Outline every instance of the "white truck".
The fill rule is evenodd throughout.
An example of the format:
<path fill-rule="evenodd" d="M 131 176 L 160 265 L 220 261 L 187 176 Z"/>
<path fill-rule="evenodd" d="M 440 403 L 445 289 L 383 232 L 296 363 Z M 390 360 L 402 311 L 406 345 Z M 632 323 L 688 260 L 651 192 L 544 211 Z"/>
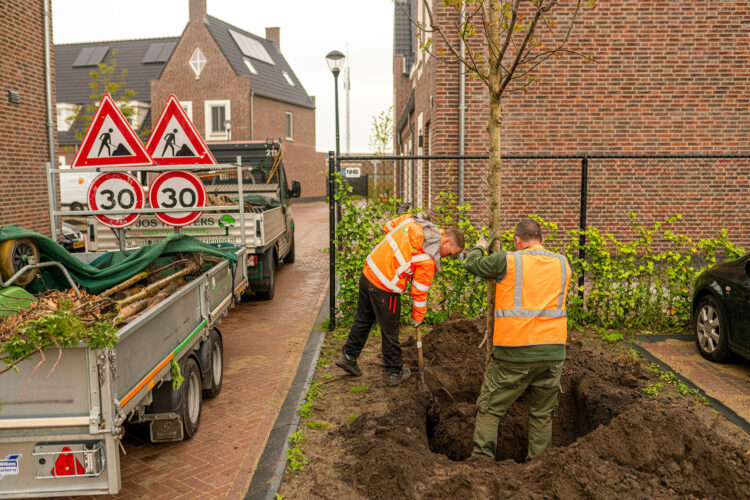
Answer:
<path fill-rule="evenodd" d="M 300 196 L 301 189 L 299 181 L 293 181 L 289 189 L 283 162 L 283 146 L 279 141 L 270 140 L 262 141 L 208 143 L 209 148 L 219 164 L 230 164 L 242 167 L 242 186 L 245 205 L 245 228 L 247 256 L 246 263 L 250 289 L 258 299 L 268 300 L 273 298 L 275 289 L 275 270 L 282 263 L 293 263 L 295 259 L 294 226 L 291 199 Z M 208 243 L 224 243 L 240 245 L 241 229 L 236 218 L 232 214 L 206 212 L 193 223 L 182 228 L 183 233 Z M 143 216 L 134 224 L 124 229 L 125 247 L 133 248 L 152 243 L 173 232 L 171 228 L 153 216 Z M 200 174 L 209 194 L 218 197 L 227 196 L 232 199 L 223 198 L 226 202 L 236 203 L 238 195 L 238 176 L 234 171 L 204 171 Z M 118 233 L 90 219 L 88 227 L 88 248 L 95 251 L 110 250 L 118 248 Z"/>
<path fill-rule="evenodd" d="M 18 370 L 0 373 L 0 498 L 20 498 L 117 493 L 121 488 L 119 450 L 125 422 L 148 423 L 153 442 L 178 441 L 192 436 L 198 431 L 202 399 L 218 396 L 223 381 L 223 342 L 217 324 L 242 295 L 247 285 L 246 246 L 240 246 L 233 251 L 237 259 L 235 265 L 224 259 L 186 284 L 160 303 L 117 331 L 117 347 L 94 349 L 84 344 L 63 348 L 57 365 L 48 379 L 42 372 L 52 364 L 58 353 L 48 353 L 47 362 L 33 375 L 34 369 L 40 359 L 39 353 L 17 364 Z M 17 267 L 0 287 L 9 287 L 33 268 L 58 264 L 33 261 L 33 249 L 26 243 L 17 245 L 18 259 L 10 259 Z M 184 381 L 179 388 L 172 387 L 172 360 L 178 363 Z M 102 253 L 88 252 L 73 255 L 84 262 L 91 262 Z M 231 216 L 243 221 L 243 213 L 238 204 L 236 210 Z M 69 215 L 68 211 L 52 210 L 53 217 Z M 139 167 L 146 172 L 161 167 Z M 63 171 L 49 169 L 50 176 Z M 81 214 L 105 213 L 85 210 Z"/>

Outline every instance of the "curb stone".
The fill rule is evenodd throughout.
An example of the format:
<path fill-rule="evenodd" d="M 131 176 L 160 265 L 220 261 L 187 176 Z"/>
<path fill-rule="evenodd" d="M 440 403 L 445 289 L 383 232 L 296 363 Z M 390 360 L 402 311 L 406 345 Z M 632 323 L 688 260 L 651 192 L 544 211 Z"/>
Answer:
<path fill-rule="evenodd" d="M 697 386 L 691 381 L 679 373 L 670 366 L 653 355 L 644 347 L 632 341 L 627 341 L 636 351 L 650 362 L 658 366 L 661 370 L 673 372 L 678 380 L 686 385 L 691 389 L 695 389 L 703 397 L 709 402 L 710 406 L 720 413 L 731 422 L 739 427 L 748 434 L 750 434 L 750 423 L 720 401 L 706 394 L 704 390 Z M 692 335 L 643 335 L 634 337 L 637 342 L 654 343 L 669 339 L 673 339 L 686 341 L 695 339 Z"/>

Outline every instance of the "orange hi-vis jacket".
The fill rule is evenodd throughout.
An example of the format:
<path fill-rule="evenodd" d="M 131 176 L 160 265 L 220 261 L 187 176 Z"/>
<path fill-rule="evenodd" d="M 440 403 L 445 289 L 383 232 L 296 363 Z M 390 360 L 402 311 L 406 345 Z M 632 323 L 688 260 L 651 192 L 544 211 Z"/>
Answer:
<path fill-rule="evenodd" d="M 423 228 L 411 215 L 406 214 L 390 221 L 384 225 L 385 237 L 367 257 L 363 273 L 368 280 L 376 286 L 388 292 L 400 294 L 404 292 L 407 282 L 412 279 L 412 318 L 416 321 L 422 322 L 426 313 L 427 297 L 436 269 L 436 261 L 422 249 L 425 239 Z M 445 234 L 440 231 L 441 244 Z"/>
<path fill-rule="evenodd" d="M 507 253 L 507 272 L 505 278 L 496 284 L 493 344 L 497 346 L 514 347 L 548 344 L 565 344 L 567 340 L 566 298 L 571 275 L 571 271 L 566 257 L 546 250 L 538 244 L 520 251 Z"/>

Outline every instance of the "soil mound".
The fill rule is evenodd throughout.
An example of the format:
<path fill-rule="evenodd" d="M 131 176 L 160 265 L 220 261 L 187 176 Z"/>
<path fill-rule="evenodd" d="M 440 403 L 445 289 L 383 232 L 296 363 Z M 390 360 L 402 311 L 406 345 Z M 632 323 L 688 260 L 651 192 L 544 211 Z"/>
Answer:
<path fill-rule="evenodd" d="M 579 498 L 748 498 L 750 490 L 750 456 L 725 442 L 696 417 L 694 408 L 682 398 L 671 403 L 651 400 L 643 390 L 649 373 L 633 362 L 611 360 L 602 350 L 575 339 L 569 340 L 562 382 L 564 392 L 553 430 L 553 447 L 530 463 L 522 463 L 526 453 L 528 416 L 524 400 L 520 399 L 500 422 L 497 460 L 470 457 L 476 400 L 486 367 L 486 348 L 480 344 L 484 335 L 483 321 L 453 320 L 439 325 L 423 338 L 427 392 L 419 390 L 414 380 L 404 389 L 391 393 L 384 407 L 372 407 L 350 424 L 330 430 L 329 439 L 342 446 L 333 465 L 334 475 L 313 474 L 315 496 L 326 498 L 352 497 L 354 491 L 363 498 Z M 416 345 L 404 348 L 404 362 L 416 372 Z"/>

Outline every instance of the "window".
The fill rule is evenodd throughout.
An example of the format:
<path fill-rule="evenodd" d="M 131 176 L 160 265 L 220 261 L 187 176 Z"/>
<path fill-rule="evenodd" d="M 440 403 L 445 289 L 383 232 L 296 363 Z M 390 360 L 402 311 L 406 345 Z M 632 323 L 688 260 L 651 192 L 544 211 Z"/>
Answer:
<path fill-rule="evenodd" d="M 292 140 L 293 138 L 293 116 L 291 112 L 287 112 L 286 115 L 286 139 Z"/>
<path fill-rule="evenodd" d="M 193 111 L 192 102 L 190 101 L 180 101 L 180 103 L 187 116 L 188 116 L 191 121 L 193 120 Z"/>
<path fill-rule="evenodd" d="M 129 122 L 132 127 L 137 130 L 141 127 L 149 111 L 149 104 L 144 102 L 138 101 L 129 101 L 126 105 L 130 107 L 133 111 L 129 118 Z"/>
<path fill-rule="evenodd" d="M 196 48 L 193 53 L 190 59 L 190 65 L 195 73 L 197 79 L 205 66 L 206 60 L 199 48 Z"/>
<path fill-rule="evenodd" d="M 57 130 L 61 132 L 65 132 L 69 131 L 75 120 L 77 108 L 77 106 L 73 104 L 63 103 L 57 103 Z"/>
<path fill-rule="evenodd" d="M 207 140 L 229 140 L 229 131 L 226 124 L 231 121 L 231 115 L 230 100 L 213 100 L 204 102 L 205 124 L 205 136 Z"/>
<path fill-rule="evenodd" d="M 282 73 L 285 79 L 290 86 L 295 86 L 294 82 L 286 71 L 282 71 Z"/>
<path fill-rule="evenodd" d="M 257 75 L 258 73 L 257 71 L 250 60 L 247 58 L 245 58 L 243 59 L 246 66 L 251 73 Z"/>

